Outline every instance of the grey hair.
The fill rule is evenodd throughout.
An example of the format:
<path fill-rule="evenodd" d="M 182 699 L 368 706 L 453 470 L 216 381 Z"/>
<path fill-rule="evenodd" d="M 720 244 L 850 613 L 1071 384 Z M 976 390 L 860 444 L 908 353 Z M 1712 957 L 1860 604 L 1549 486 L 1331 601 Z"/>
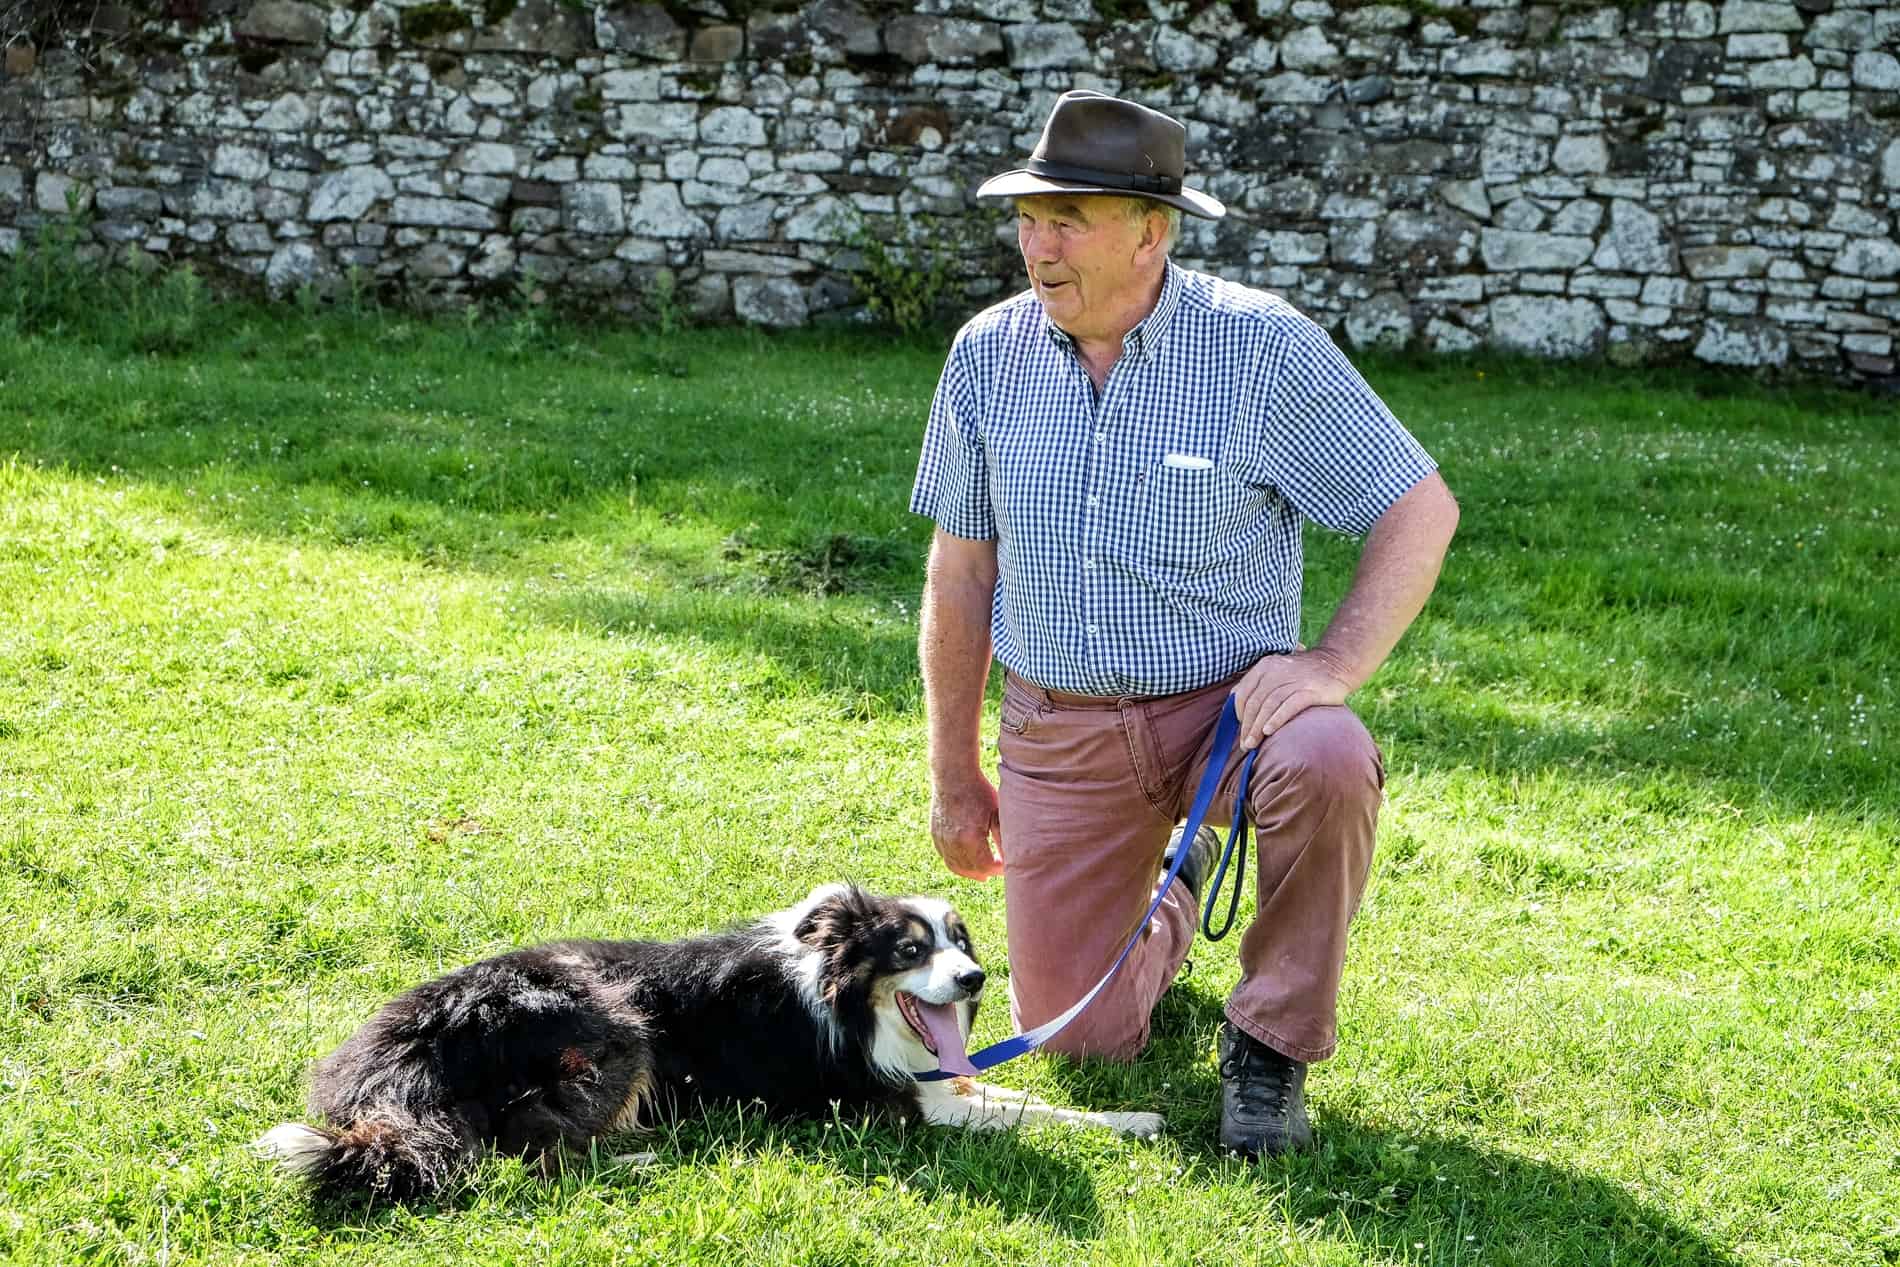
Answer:
<path fill-rule="evenodd" d="M 1164 250 L 1171 251 L 1179 239 L 1182 225 L 1182 212 L 1180 208 L 1145 197 L 1130 196 L 1122 199 L 1128 218 L 1132 221 L 1140 221 L 1151 213 L 1161 213 L 1167 222 Z"/>

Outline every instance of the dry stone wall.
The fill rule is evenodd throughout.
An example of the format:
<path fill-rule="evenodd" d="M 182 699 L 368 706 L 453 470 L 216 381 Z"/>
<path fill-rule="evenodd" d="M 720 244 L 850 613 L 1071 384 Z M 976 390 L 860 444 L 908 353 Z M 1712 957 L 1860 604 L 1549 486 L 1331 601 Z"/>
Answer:
<path fill-rule="evenodd" d="M 1900 6 L 1868 0 L 1682 0 L 1639 6 L 1276 0 L 928 0 L 914 8 L 840 0 L 780 8 L 750 0 L 594 5 L 560 0 L 127 0 L 66 45 L 13 32 L 0 76 L 0 251 L 15 250 L 48 217 L 81 207 L 96 243 L 251 276 L 276 293 L 357 279 L 446 299 L 532 277 L 567 301 L 634 310 L 665 269 L 675 302 L 701 317 L 793 326 L 862 303 L 853 269 L 908 260 L 912 278 L 951 255 L 966 310 L 1019 284 L 1006 215 L 973 206 L 973 185 L 1027 153 L 1055 94 L 1079 86 L 1130 95 L 1186 119 L 1191 177 L 1233 208 L 1219 225 L 1190 221 L 1178 258 L 1281 293 L 1355 345 L 1413 341 L 1446 351 L 1492 344 L 1541 354 L 1785 366 L 1868 380 L 1894 378 L 1900 302 Z"/>

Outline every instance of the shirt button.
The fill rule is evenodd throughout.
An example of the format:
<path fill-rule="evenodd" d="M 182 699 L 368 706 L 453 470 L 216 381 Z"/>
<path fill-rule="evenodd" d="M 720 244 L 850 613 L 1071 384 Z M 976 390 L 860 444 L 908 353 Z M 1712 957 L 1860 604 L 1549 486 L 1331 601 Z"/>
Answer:
<path fill-rule="evenodd" d="M 1095 495 L 1089 495 L 1086 504 L 1090 507 L 1094 507 L 1098 505 L 1099 501 L 1099 497 Z"/>
<path fill-rule="evenodd" d="M 1085 560 L 1085 569 L 1091 570 L 1095 568 L 1097 562 L 1093 559 Z"/>
<path fill-rule="evenodd" d="M 1086 625 L 1086 633 L 1092 636 L 1097 633 L 1097 626 L 1093 624 Z"/>
<path fill-rule="evenodd" d="M 1105 442 L 1105 431 L 1098 430 L 1095 434 L 1095 441 L 1099 444 Z"/>

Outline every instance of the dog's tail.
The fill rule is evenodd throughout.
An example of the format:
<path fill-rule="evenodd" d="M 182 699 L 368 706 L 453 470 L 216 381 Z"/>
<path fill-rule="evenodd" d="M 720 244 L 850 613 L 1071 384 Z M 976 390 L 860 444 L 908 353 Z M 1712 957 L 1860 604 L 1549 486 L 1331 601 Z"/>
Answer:
<path fill-rule="evenodd" d="M 319 1193 L 332 1197 L 371 1194 L 399 1200 L 426 1196 L 438 1191 L 455 1172 L 477 1156 L 480 1144 L 445 1118 L 423 1117 L 390 1105 L 364 1115 L 343 1129 L 286 1122 L 265 1133 L 252 1145 L 262 1154 L 276 1160 L 284 1169 L 308 1179 Z"/>

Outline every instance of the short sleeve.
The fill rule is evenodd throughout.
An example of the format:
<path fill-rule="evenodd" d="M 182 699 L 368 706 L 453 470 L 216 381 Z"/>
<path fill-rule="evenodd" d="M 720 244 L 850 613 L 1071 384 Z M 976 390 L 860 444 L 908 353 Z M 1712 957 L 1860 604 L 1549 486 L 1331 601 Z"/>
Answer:
<path fill-rule="evenodd" d="M 1396 500 L 1437 467 L 1435 462 L 1391 412 L 1320 326 L 1303 317 L 1294 317 L 1270 335 L 1262 354 L 1257 391 L 1263 473 L 1301 515 L 1334 531 L 1363 535 Z"/>
<path fill-rule="evenodd" d="M 996 536 L 977 397 L 965 342 L 959 339 L 946 363 L 931 406 L 909 510 L 933 519 L 941 530 L 956 537 L 983 541 Z"/>

